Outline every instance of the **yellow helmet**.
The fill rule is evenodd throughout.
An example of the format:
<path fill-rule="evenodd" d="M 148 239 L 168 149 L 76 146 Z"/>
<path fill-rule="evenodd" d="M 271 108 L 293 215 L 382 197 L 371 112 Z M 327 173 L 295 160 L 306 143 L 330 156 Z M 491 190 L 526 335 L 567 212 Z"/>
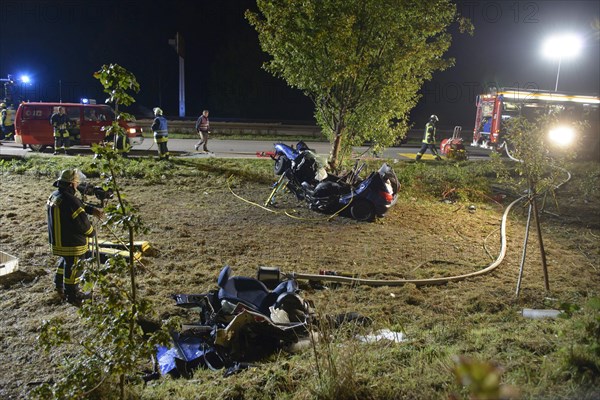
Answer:
<path fill-rule="evenodd" d="M 78 169 L 64 169 L 61 173 L 58 179 L 54 182 L 53 186 L 58 187 L 62 183 L 70 183 L 78 181 L 79 182 L 83 182 L 87 177 Z"/>
<path fill-rule="evenodd" d="M 154 114 L 157 115 L 163 115 L 163 112 L 161 108 L 157 107 L 156 106 L 153 110 Z"/>

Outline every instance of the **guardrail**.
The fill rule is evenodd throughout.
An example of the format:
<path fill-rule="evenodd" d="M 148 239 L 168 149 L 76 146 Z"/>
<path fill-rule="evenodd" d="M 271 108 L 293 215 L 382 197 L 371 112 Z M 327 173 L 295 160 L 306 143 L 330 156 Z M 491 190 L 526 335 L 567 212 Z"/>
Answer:
<path fill-rule="evenodd" d="M 265 136 L 318 139 L 325 140 L 319 127 L 315 125 L 288 124 L 273 122 L 264 123 L 260 122 L 241 122 L 211 121 L 211 131 L 215 134 L 222 136 Z M 168 120 L 169 131 L 173 133 L 195 134 L 195 120 Z M 412 142 L 420 142 L 423 134 L 423 129 L 410 129 L 407 134 L 408 140 Z M 436 137 L 438 143 L 443 139 L 452 137 L 453 130 L 449 129 L 438 129 Z M 138 119 L 136 122 L 143 128 L 145 132 L 151 132 L 150 127 L 153 121 L 152 119 Z M 467 141 L 471 141 L 471 136 L 467 136 L 468 132 L 463 132 L 463 140 Z"/>
<path fill-rule="evenodd" d="M 300 125 L 275 123 L 237 122 L 216 122 L 211 121 L 211 131 L 215 134 L 226 136 L 260 135 L 269 136 L 285 136 L 315 138 L 323 138 L 320 128 L 315 125 Z M 169 131 L 175 133 L 196 134 L 195 121 L 177 120 L 169 120 Z M 141 119 L 136 121 L 148 133 L 153 120 L 147 119 Z"/>

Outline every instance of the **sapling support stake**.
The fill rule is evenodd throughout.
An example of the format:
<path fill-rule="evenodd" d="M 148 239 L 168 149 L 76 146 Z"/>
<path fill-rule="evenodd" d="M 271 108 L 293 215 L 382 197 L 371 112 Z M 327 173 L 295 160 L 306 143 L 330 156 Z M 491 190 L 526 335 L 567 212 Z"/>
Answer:
<path fill-rule="evenodd" d="M 544 282 L 546 291 L 550 291 L 549 282 L 548 272 L 547 267 L 547 263 L 542 235 L 541 226 L 539 218 L 539 212 L 537 204 L 535 197 L 535 188 L 534 190 L 534 195 L 532 199 L 533 206 L 534 220 L 536 224 L 537 234 L 538 235 L 540 252 L 544 277 Z"/>
<path fill-rule="evenodd" d="M 528 216 L 525 231 L 525 235 L 522 254 L 519 272 L 519 275 L 517 283 L 516 293 L 516 297 L 519 297 L 521 283 L 526 255 L 528 238 L 529 236 L 530 225 L 533 207 L 532 199 L 533 198 L 529 197 L 529 205 Z"/>

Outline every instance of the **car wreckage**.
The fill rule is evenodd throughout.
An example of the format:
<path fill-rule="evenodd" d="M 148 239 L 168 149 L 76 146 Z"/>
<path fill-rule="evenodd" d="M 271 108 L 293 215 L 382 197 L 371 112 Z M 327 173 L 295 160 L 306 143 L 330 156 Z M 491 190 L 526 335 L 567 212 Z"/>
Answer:
<path fill-rule="evenodd" d="M 274 168 L 275 174 L 280 176 L 265 204 L 267 206 L 275 204 L 276 194 L 286 189 L 293 193 L 300 200 L 305 200 L 311 210 L 331 214 L 338 214 L 348 215 L 359 221 L 372 221 L 376 217 L 382 217 L 395 204 L 400 186 L 393 170 L 387 163 L 383 164 L 378 171 L 371 173 L 365 180 L 361 179 L 359 175 L 365 164 L 357 162 L 351 172 L 343 176 L 337 176 L 326 172 L 323 161 L 301 140 L 295 147 L 280 143 L 274 144 L 275 150 L 270 156 L 275 161 Z"/>
<path fill-rule="evenodd" d="M 231 266 L 225 266 L 221 271 L 217 280 L 218 288 L 202 294 L 176 294 L 172 296 L 178 306 L 198 312 L 198 320 L 182 325 L 181 332 L 171 332 L 172 347 L 158 346 L 156 354 L 158 370 L 152 379 L 156 379 L 161 375 L 169 375 L 173 377 L 191 377 L 194 370 L 201 368 L 216 370 L 225 369 L 226 376 L 248 367 L 251 362 L 257 361 L 279 350 L 291 350 L 294 345 L 302 341 L 310 340 L 311 328 L 317 327 L 320 322 L 315 313 L 311 304 L 300 296 L 298 282 L 292 278 L 281 279 L 281 274 L 277 268 L 260 267 L 256 278 L 241 276 L 233 276 Z M 368 325 L 372 321 L 353 312 L 326 319 L 331 326 L 338 326 L 343 323 L 350 322 Z"/>

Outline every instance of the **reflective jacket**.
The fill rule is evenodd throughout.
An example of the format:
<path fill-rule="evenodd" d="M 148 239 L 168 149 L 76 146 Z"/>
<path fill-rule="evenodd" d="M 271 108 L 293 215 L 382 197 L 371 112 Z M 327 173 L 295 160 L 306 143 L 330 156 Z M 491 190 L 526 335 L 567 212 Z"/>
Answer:
<path fill-rule="evenodd" d="M 201 115 L 197 120 L 195 126 L 197 132 L 201 131 L 206 133 L 209 129 L 209 119 L 203 115 Z"/>
<path fill-rule="evenodd" d="M 428 122 L 425 127 L 424 137 L 423 138 L 422 142 L 424 143 L 431 144 L 435 144 L 435 139 L 436 129 L 435 124 L 431 123 L 433 122 Z"/>
<path fill-rule="evenodd" d="M 50 121 L 51 125 L 54 127 L 54 136 L 60 136 L 57 134 L 61 133 L 65 133 L 67 130 L 68 124 L 70 120 L 66 113 L 65 114 L 61 114 L 57 112 L 57 113 L 52 114 Z"/>
<path fill-rule="evenodd" d="M 155 136 L 168 136 L 168 126 L 166 118 L 162 116 L 157 116 L 154 120 L 152 125 L 151 128 L 154 133 Z"/>
<path fill-rule="evenodd" d="M 53 255 L 66 256 L 79 256 L 85 254 L 88 250 L 89 237 L 93 235 L 93 227 L 86 213 L 92 214 L 93 207 L 84 205 L 80 199 L 75 196 L 75 190 L 71 187 L 66 188 L 60 188 L 51 194 L 47 201 L 47 209 L 49 241 Z"/>
<path fill-rule="evenodd" d="M 0 121 L 1 125 L 8 126 L 9 126 L 13 125 L 14 121 L 14 117 L 15 111 L 11 109 L 3 109 L 0 114 Z"/>

